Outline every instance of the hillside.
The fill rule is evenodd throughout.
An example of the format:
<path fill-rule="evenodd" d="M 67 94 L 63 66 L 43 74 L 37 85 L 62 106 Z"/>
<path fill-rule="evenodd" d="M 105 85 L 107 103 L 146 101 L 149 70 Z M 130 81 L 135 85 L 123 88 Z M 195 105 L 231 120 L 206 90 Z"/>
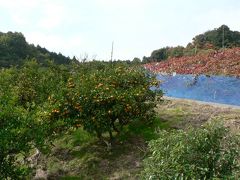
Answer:
<path fill-rule="evenodd" d="M 164 61 L 145 64 L 145 68 L 151 71 L 159 73 L 160 72 L 172 73 L 175 72 L 181 74 L 208 74 L 227 75 L 240 76 L 240 48 L 233 48 L 231 49 L 220 50 L 212 52 L 211 52 L 207 54 L 198 54 L 194 56 L 174 57 Z"/>
<path fill-rule="evenodd" d="M 26 40 L 23 34 L 18 32 L 10 32 L 4 33 L 0 32 L 0 67 L 8 67 L 13 66 L 22 65 L 25 60 L 28 59 L 36 59 L 39 63 L 44 64 L 49 60 L 52 60 L 54 63 L 59 64 L 69 64 L 72 60 L 71 58 L 67 57 L 64 56 L 60 53 L 51 52 L 46 49 L 39 46 L 34 46 L 33 44 L 29 44 Z"/>
<path fill-rule="evenodd" d="M 193 38 L 191 43 L 190 41 L 186 47 L 181 46 L 171 47 L 168 46 L 152 51 L 150 57 L 143 57 L 143 61 L 144 63 L 155 62 L 159 62 L 170 58 L 188 56 L 192 56 L 198 54 L 200 54 L 206 51 L 210 51 L 219 50 L 222 48 L 231 48 L 240 47 L 240 32 L 238 31 L 232 31 L 228 26 L 224 25 L 221 26 L 212 30 L 206 31 L 205 33 L 199 34 L 194 37 Z"/>

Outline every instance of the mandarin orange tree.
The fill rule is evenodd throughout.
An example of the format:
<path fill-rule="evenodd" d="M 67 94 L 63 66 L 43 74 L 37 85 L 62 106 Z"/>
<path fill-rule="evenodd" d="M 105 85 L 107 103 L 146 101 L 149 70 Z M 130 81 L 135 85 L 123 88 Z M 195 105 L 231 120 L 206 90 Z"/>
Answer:
<path fill-rule="evenodd" d="M 139 119 L 150 121 L 154 118 L 155 97 L 157 93 L 161 93 L 161 91 L 154 91 L 150 90 L 150 86 L 157 86 L 158 84 L 154 77 L 147 74 L 143 69 L 135 67 L 131 67 L 121 64 L 122 65 L 111 64 L 111 65 L 96 69 L 95 71 L 88 71 L 92 73 L 74 72 L 72 76 L 73 77 L 68 80 L 67 89 L 64 96 L 65 98 L 55 102 L 59 105 L 52 113 L 52 118 L 62 118 L 68 125 L 77 127 L 81 126 L 89 132 L 95 134 L 101 141 L 103 134 L 108 133 L 110 141 L 111 142 L 113 138 L 113 132 L 120 133 L 123 126 L 128 124 L 132 121 Z"/>
<path fill-rule="evenodd" d="M 2 70 L 0 73 L 1 76 L 0 81 L 0 138 L 0 179 L 24 179 L 25 176 L 29 174 L 28 168 L 24 161 L 24 156 L 34 147 L 31 145 L 35 144 L 44 138 L 39 133 L 38 127 L 42 130 L 40 123 L 37 123 L 33 117 L 36 111 L 31 110 L 23 106 L 19 102 L 19 98 L 18 91 L 19 87 L 16 85 L 19 73 L 17 69 L 11 68 L 13 69 Z"/>
<path fill-rule="evenodd" d="M 51 65 L 48 67 L 42 67 L 34 61 L 29 61 L 21 68 L 12 68 L 0 70 L 0 138 L 0 179 L 24 179 L 30 173 L 29 164 L 26 159 L 29 155 L 30 151 L 36 148 L 42 151 L 45 149 L 46 142 L 52 138 L 61 128 L 63 124 L 61 121 L 50 121 L 49 118 L 51 114 L 50 108 L 52 110 L 55 106 L 48 102 L 48 97 L 54 94 L 57 97 L 62 97 L 63 91 L 68 78 L 67 72 L 59 66 Z"/>

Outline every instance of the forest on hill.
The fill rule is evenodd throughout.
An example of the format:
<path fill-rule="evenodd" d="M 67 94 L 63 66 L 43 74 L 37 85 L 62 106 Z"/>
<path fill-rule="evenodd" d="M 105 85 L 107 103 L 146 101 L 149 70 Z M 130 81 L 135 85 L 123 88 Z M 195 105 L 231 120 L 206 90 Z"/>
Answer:
<path fill-rule="evenodd" d="M 44 65 L 50 60 L 57 64 L 68 64 L 73 61 L 76 61 L 76 59 L 71 59 L 70 57 L 66 57 L 60 53 L 51 52 L 44 48 L 38 45 L 36 46 L 27 42 L 23 34 L 18 32 L 8 32 L 6 33 L 0 32 L 0 67 L 20 66 L 23 64 L 26 59 L 35 59 L 40 63 Z"/>
<path fill-rule="evenodd" d="M 189 44 L 185 47 L 181 46 L 173 47 L 164 47 L 153 51 L 149 57 L 143 57 L 143 63 L 155 62 L 159 62 L 170 58 L 176 58 L 186 56 L 191 56 L 199 54 L 206 54 L 212 51 L 218 50 L 222 48 L 229 48 L 240 47 L 240 32 L 238 31 L 232 31 L 228 26 L 224 25 L 223 25 L 218 28 L 216 28 L 212 30 L 206 31 L 207 32 L 195 36 Z"/>
<path fill-rule="evenodd" d="M 142 59 L 142 64 L 143 63 L 159 62 L 167 59 L 193 56 L 201 54 L 208 54 L 209 52 L 213 52 L 222 48 L 229 48 L 240 47 L 240 31 L 232 31 L 227 25 L 223 25 L 218 28 L 216 28 L 195 36 L 189 44 L 185 47 L 181 46 L 171 47 L 164 47 L 153 51 L 149 57 L 144 56 Z M 51 52 L 45 48 L 38 45 L 36 46 L 27 42 L 24 36 L 21 32 L 8 32 L 6 33 L 0 32 L 0 67 L 20 66 L 24 64 L 27 59 L 35 59 L 39 64 L 46 65 L 49 60 L 53 61 L 56 64 L 69 64 L 72 62 L 78 62 L 74 56 L 72 59 L 61 54 L 62 53 Z M 132 62 L 136 64 L 140 63 L 141 61 L 139 58 L 134 58 Z"/>

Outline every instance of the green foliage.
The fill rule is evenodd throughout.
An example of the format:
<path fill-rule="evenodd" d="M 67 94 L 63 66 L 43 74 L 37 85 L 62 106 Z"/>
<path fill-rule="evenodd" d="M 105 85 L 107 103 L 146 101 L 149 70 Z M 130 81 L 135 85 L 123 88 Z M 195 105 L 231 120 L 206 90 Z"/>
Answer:
<path fill-rule="evenodd" d="M 101 138 L 108 132 L 112 140 L 113 131 L 120 132 L 123 126 L 137 119 L 151 120 L 154 116 L 154 103 L 156 92 L 149 90 L 150 86 L 158 84 L 152 76 L 146 74 L 142 69 L 133 66 L 131 67 L 125 63 L 99 63 L 95 62 L 78 64 L 72 64 L 71 67 L 56 65 L 50 62 L 45 66 L 40 66 L 35 60 L 26 62 L 21 68 L 0 69 L 0 123 L 1 127 L 0 132 L 0 179 L 8 178 L 17 179 L 23 179 L 30 171 L 29 164 L 26 160 L 32 149 L 36 148 L 44 153 L 51 141 L 62 134 L 75 130 L 79 127 Z M 85 139 L 91 137 L 86 135 Z"/>
<path fill-rule="evenodd" d="M 17 178 L 19 174 L 23 174 L 24 170 L 16 168 L 15 167 L 13 154 L 16 152 L 19 153 L 19 152 L 29 148 L 27 144 L 28 140 L 29 140 L 29 136 L 24 136 L 29 132 L 24 129 L 27 120 L 25 116 L 26 114 L 25 110 L 20 107 L 16 107 L 17 98 L 14 93 L 11 87 L 7 86 L 7 81 L 12 80 L 12 71 L 7 72 L 1 72 L 1 77 L 0 82 L 1 80 L 0 93 L 0 123 L 1 127 L 0 132 L 0 176 L 1 180 L 9 175 L 14 178 Z"/>
<path fill-rule="evenodd" d="M 212 123 L 197 129 L 191 129 L 186 132 L 182 130 L 169 131 L 160 131 L 160 138 L 149 143 L 150 155 L 144 162 L 144 169 L 141 174 L 143 179 L 219 179 L 239 179 L 239 153 L 240 141 L 239 136 L 231 133 L 228 128 L 224 127 L 221 123 Z"/>
<path fill-rule="evenodd" d="M 169 54 L 168 52 L 169 56 L 170 57 L 182 57 L 184 54 L 184 47 L 182 46 L 176 46 L 178 47 L 174 47 L 169 49 Z"/>
<path fill-rule="evenodd" d="M 164 47 L 159 49 L 152 52 L 150 57 L 143 57 L 143 63 L 155 62 L 159 62 L 166 59 L 174 57 L 190 56 L 195 55 L 198 53 L 204 53 L 207 49 L 207 51 L 214 50 L 222 48 L 225 48 L 240 47 L 240 32 L 236 31 L 231 31 L 228 26 L 224 25 L 223 25 L 218 28 L 216 28 L 213 30 L 208 31 L 202 34 L 200 34 L 194 37 L 192 42 L 188 44 L 185 48 L 183 46 L 169 47 Z"/>
<path fill-rule="evenodd" d="M 167 59 L 171 57 L 182 57 L 184 54 L 184 47 L 180 46 L 176 46 L 178 47 L 166 47 L 156 50 L 155 50 L 152 52 L 150 57 L 145 57 L 144 55 L 143 59 L 143 63 L 152 62 L 152 61 L 155 62 L 159 62 Z"/>
<path fill-rule="evenodd" d="M 154 60 L 152 61 L 158 61 L 156 62 L 164 60 L 168 58 L 168 53 L 169 47 L 164 47 L 166 48 L 157 49 L 159 50 L 154 50 L 151 54 L 150 59 Z"/>
<path fill-rule="evenodd" d="M 223 47 L 230 47 L 228 48 L 235 47 L 239 47 L 240 45 L 240 32 L 236 31 L 231 31 L 228 26 L 224 25 L 220 26 L 220 27 L 210 31 L 204 32 L 206 33 L 200 34 L 198 35 L 193 38 L 193 45 L 196 46 L 201 49 L 208 48 L 209 48 L 209 45 L 212 45 L 212 48 L 216 48 L 218 49 Z"/>
<path fill-rule="evenodd" d="M 29 156 L 30 149 L 37 148 L 43 151 L 45 149 L 46 141 L 49 140 L 56 130 L 56 124 L 49 120 L 50 109 L 54 108 L 48 102 L 48 97 L 52 94 L 56 95 L 61 94 L 62 84 L 67 81 L 64 81 L 65 72 L 56 66 L 50 65 L 48 69 L 40 66 L 34 61 L 30 61 L 25 64 L 23 68 L 19 69 L 12 68 L 8 69 L 2 69 L 0 72 L 0 123 L 1 127 L 0 132 L 0 180 L 9 177 L 13 179 L 22 179 L 24 176 L 29 174 L 29 169 L 25 157 Z"/>
<path fill-rule="evenodd" d="M 146 63 L 150 62 L 150 58 L 145 56 L 143 56 L 142 61 L 142 63 Z"/>
<path fill-rule="evenodd" d="M 31 142 L 35 133 L 30 127 L 32 127 L 34 123 L 29 117 L 29 111 L 18 105 L 18 97 L 15 92 L 16 88 L 8 81 L 13 82 L 15 76 L 13 71 L 9 70 L 1 72 L 0 104 L 0 123 L 1 127 L 0 132 L 0 178 L 2 179 L 5 177 L 11 177 L 15 179 L 21 178 L 28 170 L 25 168 L 19 168 L 16 163 L 18 153 L 26 153 L 31 147 L 30 142 Z"/>
<path fill-rule="evenodd" d="M 135 57 L 132 61 L 132 63 L 138 65 L 136 64 L 141 64 L 141 59 L 140 59 L 137 57 Z"/>
<path fill-rule="evenodd" d="M 110 140 L 112 140 L 112 132 L 120 132 L 123 126 L 136 119 L 151 120 L 154 116 L 155 98 L 156 92 L 150 90 L 151 85 L 158 85 L 154 78 L 149 76 L 141 69 L 128 67 L 123 65 L 110 65 L 99 69 L 92 73 L 81 73 L 75 72 L 72 78 L 69 79 L 66 93 L 63 98 L 55 103 L 60 104 L 58 108 L 54 109 L 52 115 L 53 118 L 61 118 L 67 121 L 68 126 L 83 126 L 84 129 L 91 133 L 96 134 L 101 140 L 103 135 L 107 132 L 110 136 Z"/>
<path fill-rule="evenodd" d="M 10 65 L 10 64 L 13 65 L 21 64 L 23 59 L 27 58 L 27 43 L 24 37 L 21 33 L 14 33 L 10 32 L 6 33 L 1 33 L 0 31 L 0 67 L 6 67 Z"/>

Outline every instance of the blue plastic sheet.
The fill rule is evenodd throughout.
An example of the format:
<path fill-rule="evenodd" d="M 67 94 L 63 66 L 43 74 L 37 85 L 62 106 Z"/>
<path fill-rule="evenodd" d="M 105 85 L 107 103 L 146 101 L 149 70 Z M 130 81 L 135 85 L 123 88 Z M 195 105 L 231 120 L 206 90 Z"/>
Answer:
<path fill-rule="evenodd" d="M 218 103 L 234 105 L 240 106 L 240 78 L 236 77 L 220 76 L 211 76 L 201 75 L 197 76 L 193 75 L 182 75 L 178 74 L 172 75 L 163 75 L 159 74 L 156 78 L 162 82 L 160 88 L 162 89 L 166 96 L 173 97 L 191 99 L 209 102 L 213 102 Z"/>

